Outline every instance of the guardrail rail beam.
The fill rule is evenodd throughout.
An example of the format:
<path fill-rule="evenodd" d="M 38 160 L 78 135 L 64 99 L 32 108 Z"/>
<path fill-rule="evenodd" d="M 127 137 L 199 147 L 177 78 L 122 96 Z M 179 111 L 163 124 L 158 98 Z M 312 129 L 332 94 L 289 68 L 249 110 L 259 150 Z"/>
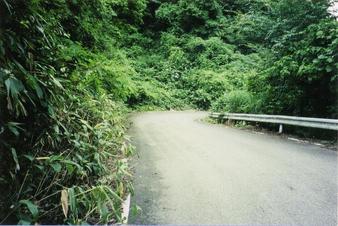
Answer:
<path fill-rule="evenodd" d="M 305 127 L 325 129 L 338 131 L 338 120 L 336 119 L 317 118 L 305 117 L 288 116 L 280 115 L 275 115 L 253 114 L 229 113 L 209 113 L 209 117 L 222 120 L 233 120 L 246 121 L 261 122 L 279 124 L 279 133 L 282 133 L 283 129 L 283 125 L 291 125 Z"/>

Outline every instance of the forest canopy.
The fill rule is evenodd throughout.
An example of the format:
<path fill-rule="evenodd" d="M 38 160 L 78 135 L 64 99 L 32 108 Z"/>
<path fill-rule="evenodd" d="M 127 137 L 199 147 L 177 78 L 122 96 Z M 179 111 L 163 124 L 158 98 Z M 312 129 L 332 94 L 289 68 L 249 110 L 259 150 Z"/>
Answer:
<path fill-rule="evenodd" d="M 1 223 L 48 223 L 122 223 L 120 205 L 125 195 L 132 191 L 126 158 L 134 151 L 125 141 L 126 113 L 135 110 L 172 109 L 199 109 L 226 112 L 275 114 L 332 118 L 337 118 L 338 42 L 338 20 L 327 10 L 335 1 L 321 0 L 86 0 L 0 0 L 0 181 L 0 215 Z"/>

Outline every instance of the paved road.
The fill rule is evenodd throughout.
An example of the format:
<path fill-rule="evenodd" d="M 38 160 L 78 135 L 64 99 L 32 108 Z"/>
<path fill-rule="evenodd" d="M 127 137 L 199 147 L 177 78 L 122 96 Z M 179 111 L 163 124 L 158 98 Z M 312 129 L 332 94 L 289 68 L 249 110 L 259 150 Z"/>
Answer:
<path fill-rule="evenodd" d="M 337 152 L 324 149 L 314 145 L 298 143 L 281 137 L 228 128 L 222 125 L 212 125 L 199 120 L 207 115 L 200 112 L 153 112 L 136 115 L 133 120 L 133 126 L 130 132 L 140 155 L 134 160 L 135 168 L 135 196 L 131 202 L 142 207 L 142 213 L 137 216 L 131 216 L 129 223 L 140 224 L 254 224 L 311 225 L 337 225 Z"/>

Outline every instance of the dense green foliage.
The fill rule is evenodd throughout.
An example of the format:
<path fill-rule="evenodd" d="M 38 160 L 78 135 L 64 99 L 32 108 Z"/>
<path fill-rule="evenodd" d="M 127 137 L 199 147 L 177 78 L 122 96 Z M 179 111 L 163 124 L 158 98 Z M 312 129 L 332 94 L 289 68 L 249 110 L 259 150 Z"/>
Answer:
<path fill-rule="evenodd" d="M 151 76 L 163 82 L 172 84 L 178 89 L 182 97 L 199 108 L 208 109 L 212 105 L 218 110 L 228 110 L 242 112 L 296 115 L 300 116 L 337 117 L 336 103 L 337 91 L 337 51 L 338 31 L 337 20 L 327 12 L 330 2 L 325 0 L 317 1 L 284 0 L 276 1 L 263 0 L 247 1 L 243 0 L 223 1 L 219 0 L 209 1 L 196 1 L 180 0 L 178 1 L 151 1 L 147 9 L 145 21 L 153 21 L 142 26 L 142 32 L 153 40 L 152 47 L 142 40 L 139 45 L 148 50 L 145 55 L 158 60 L 149 62 L 147 68 L 152 68 L 152 74 L 144 72 L 145 76 Z M 231 99 L 239 104 L 239 97 L 245 106 L 232 107 Z M 140 61 L 142 58 L 135 58 Z"/>
<path fill-rule="evenodd" d="M 121 222 L 121 200 L 130 189 L 127 163 L 125 159 L 133 150 L 125 144 L 125 115 L 127 111 L 124 101 L 130 93 L 132 78 L 135 73 L 124 53 L 117 49 L 116 42 L 135 29 L 133 25 L 140 22 L 145 3 L 141 1 L 128 5 L 123 1 L 61 1 L 1 1 L 0 84 L 0 110 L 1 188 L 2 192 L 0 218 L 8 223 L 105 223 L 111 221 Z M 65 195 L 60 201 L 61 194 Z M 114 24 L 109 21 L 114 19 Z"/>
<path fill-rule="evenodd" d="M 126 113 L 131 110 L 171 109 L 194 108 L 222 111 L 322 117 L 337 117 L 338 41 L 338 21 L 326 10 L 333 1 L 323 0 L 310 1 L 298 0 L 135 0 L 51 0 L 0 0 L 0 163 L 0 189 L 4 195 L 0 199 L 0 219 L 7 223 L 96 223 L 121 222 L 120 203 L 126 193 L 132 191 L 126 158 L 132 153 L 132 148 L 125 143 Z"/>

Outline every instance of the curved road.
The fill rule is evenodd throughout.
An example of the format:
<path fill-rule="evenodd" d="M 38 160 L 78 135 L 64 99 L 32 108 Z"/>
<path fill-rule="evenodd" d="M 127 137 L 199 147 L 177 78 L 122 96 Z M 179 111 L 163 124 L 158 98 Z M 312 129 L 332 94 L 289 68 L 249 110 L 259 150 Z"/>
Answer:
<path fill-rule="evenodd" d="M 142 209 L 141 213 L 135 216 L 130 216 L 129 223 L 138 224 L 251 224 L 308 225 L 337 225 L 337 152 L 328 150 L 311 144 L 298 143 L 278 136 L 262 134 L 207 123 L 200 121 L 207 113 L 195 112 L 155 112 L 139 114 L 133 118 L 133 125 L 130 132 L 134 144 L 138 151 L 138 158 L 134 160 L 135 174 L 135 195 L 131 203 L 139 205 Z"/>

